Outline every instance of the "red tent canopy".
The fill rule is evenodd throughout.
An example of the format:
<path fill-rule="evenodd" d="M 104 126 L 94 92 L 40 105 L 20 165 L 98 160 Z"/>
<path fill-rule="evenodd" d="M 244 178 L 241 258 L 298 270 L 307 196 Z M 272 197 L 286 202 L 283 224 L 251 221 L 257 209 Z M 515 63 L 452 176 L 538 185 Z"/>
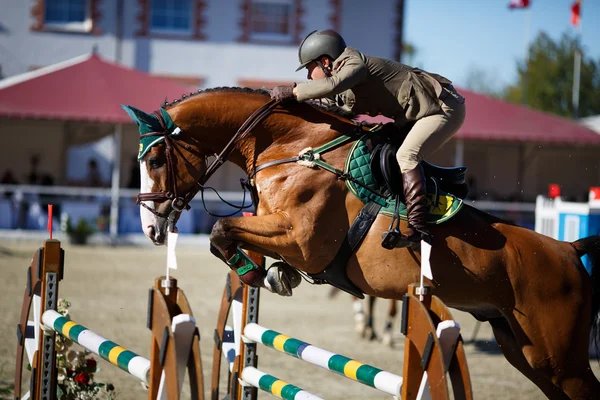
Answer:
<path fill-rule="evenodd" d="M 192 91 L 190 87 L 176 83 L 166 78 L 154 77 L 146 73 L 104 61 L 94 54 L 79 57 L 33 71 L 5 79 L 0 81 L 0 116 L 19 118 L 31 118 L 88 121 L 97 121 L 109 123 L 131 123 L 131 120 L 119 104 L 128 104 L 149 112 L 158 109 L 165 99 L 173 100 Z"/>
<path fill-rule="evenodd" d="M 190 92 L 190 88 L 167 79 L 155 77 L 143 72 L 104 61 L 94 54 L 90 54 L 0 81 L 0 116 L 20 118 L 36 118 L 70 120 L 99 121 L 110 123 L 131 123 L 130 119 L 119 105 L 129 104 L 146 111 L 156 110 L 167 99 L 172 100 Z M 466 99 L 467 109 L 466 120 L 456 137 L 474 140 L 489 140 L 575 144 L 600 144 L 600 136 L 590 129 L 572 120 L 541 112 L 476 93 L 459 89 Z"/>
<path fill-rule="evenodd" d="M 589 144 L 600 145 L 600 135 L 587 127 L 573 120 L 531 109 L 527 107 L 510 103 L 491 97 L 462 89 L 457 89 L 465 98 L 467 107 L 466 118 L 464 123 L 455 137 L 469 140 L 487 140 L 521 142 L 552 143 L 562 144 L 581 145 Z M 356 119 L 374 122 L 388 122 L 392 120 L 381 116 L 371 117 L 361 115 Z"/>
<path fill-rule="evenodd" d="M 464 123 L 456 136 L 465 139 L 515 141 L 572 144 L 600 144 L 600 135 L 587 127 L 573 120 L 534 110 L 524 106 L 517 105 L 490 97 L 465 90 L 459 89 L 460 93 L 466 98 L 467 115 Z"/>

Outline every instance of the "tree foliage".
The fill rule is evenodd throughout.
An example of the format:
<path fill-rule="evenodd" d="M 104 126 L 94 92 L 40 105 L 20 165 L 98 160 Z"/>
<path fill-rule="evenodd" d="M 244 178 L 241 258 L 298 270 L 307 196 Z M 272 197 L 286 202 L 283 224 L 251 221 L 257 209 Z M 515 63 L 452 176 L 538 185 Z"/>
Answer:
<path fill-rule="evenodd" d="M 465 88 L 474 92 L 488 95 L 493 97 L 502 98 L 504 94 L 504 86 L 499 82 L 498 82 L 493 73 L 479 67 L 471 66 L 466 75 Z"/>
<path fill-rule="evenodd" d="M 546 33 L 541 32 L 529 48 L 529 57 L 526 63 L 522 60 L 518 66 L 518 80 L 516 84 L 507 88 L 504 94 L 504 98 L 509 101 L 520 104 L 523 102 L 533 108 L 571 118 L 573 114 L 572 94 L 574 74 L 574 63 L 575 51 L 580 47 L 577 39 L 574 35 L 565 34 L 557 41 L 553 41 Z M 585 49 L 582 49 L 583 56 L 581 62 L 579 106 L 578 117 L 600 114 L 600 60 L 594 60 L 585 56 Z"/>

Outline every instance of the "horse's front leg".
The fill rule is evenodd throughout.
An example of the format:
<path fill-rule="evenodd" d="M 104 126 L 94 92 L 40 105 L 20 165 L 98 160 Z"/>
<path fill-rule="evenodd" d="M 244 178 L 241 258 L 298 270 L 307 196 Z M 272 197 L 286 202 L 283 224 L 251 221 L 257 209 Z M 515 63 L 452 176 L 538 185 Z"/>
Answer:
<path fill-rule="evenodd" d="M 232 269 L 236 271 L 244 283 L 254 286 L 261 286 L 282 295 L 291 295 L 291 289 L 300 283 L 300 277 L 297 271 L 284 264 L 270 269 L 268 273 L 263 267 L 254 263 L 240 247 L 259 249 L 262 254 L 281 254 L 292 255 L 301 254 L 299 247 L 294 238 L 291 221 L 282 212 L 263 216 L 221 218 L 213 227 L 210 238 L 211 244 L 222 255 L 221 259 Z"/>

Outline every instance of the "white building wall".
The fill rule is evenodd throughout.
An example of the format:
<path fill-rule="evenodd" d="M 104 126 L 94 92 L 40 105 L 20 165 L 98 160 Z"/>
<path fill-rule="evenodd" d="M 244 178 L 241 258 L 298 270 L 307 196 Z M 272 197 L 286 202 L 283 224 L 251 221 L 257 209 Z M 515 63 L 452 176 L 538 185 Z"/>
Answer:
<path fill-rule="evenodd" d="M 353 47 L 367 55 L 386 58 L 393 59 L 395 48 L 397 12 L 397 1 L 391 0 L 372 0 L 368 1 L 346 0 L 342 0 L 341 32 L 348 46 Z"/>
<path fill-rule="evenodd" d="M 204 87 L 227 86 L 237 86 L 240 79 L 247 79 L 276 82 L 302 81 L 306 79 L 305 71 L 295 72 L 298 62 L 296 44 L 271 44 L 241 43 L 237 41 L 241 34 L 242 0 L 208 0 L 202 15 L 206 21 L 202 30 L 208 40 L 136 36 L 139 26 L 139 2 L 125 0 L 123 13 L 124 29 L 121 44 L 121 63 L 126 66 L 157 74 L 188 76 L 204 78 Z M 25 72 L 34 67 L 45 66 L 89 53 L 95 45 L 100 56 L 109 61 L 115 61 L 117 54 L 117 0 L 105 0 L 100 3 L 101 18 L 98 27 L 102 30 L 101 34 L 34 31 L 30 29 L 35 20 L 31 13 L 36 0 L 0 0 L 1 19 L 0 42 L 0 62 L 5 77 Z M 396 0 L 375 0 L 376 6 L 371 2 L 344 0 L 341 6 L 340 31 L 349 45 L 373 56 L 392 57 L 395 49 L 395 22 L 397 17 Z M 301 20 L 303 27 L 300 39 L 313 30 L 331 28 L 332 5 L 329 1 L 317 0 L 302 0 L 304 13 Z"/>

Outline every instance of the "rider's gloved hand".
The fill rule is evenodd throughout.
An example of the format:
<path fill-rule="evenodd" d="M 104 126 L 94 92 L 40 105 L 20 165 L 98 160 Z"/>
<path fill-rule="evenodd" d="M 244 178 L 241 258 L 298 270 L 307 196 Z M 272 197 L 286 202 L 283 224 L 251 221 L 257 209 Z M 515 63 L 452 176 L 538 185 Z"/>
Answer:
<path fill-rule="evenodd" d="M 288 99 L 295 98 L 293 91 L 294 86 L 276 86 L 270 91 L 271 98 L 279 101 L 283 101 Z"/>

